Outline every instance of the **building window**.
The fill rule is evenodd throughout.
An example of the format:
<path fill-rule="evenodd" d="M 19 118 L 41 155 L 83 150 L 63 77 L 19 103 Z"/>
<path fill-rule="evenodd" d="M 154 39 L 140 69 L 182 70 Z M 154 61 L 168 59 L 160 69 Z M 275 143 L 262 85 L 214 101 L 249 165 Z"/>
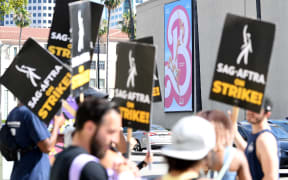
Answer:
<path fill-rule="evenodd" d="M 14 58 L 17 54 L 17 47 L 14 47 Z"/>
<path fill-rule="evenodd" d="M 48 0 L 48 3 L 51 3 L 51 0 Z"/>
<path fill-rule="evenodd" d="M 91 64 L 90 68 L 94 70 L 96 69 L 96 61 L 92 61 Z"/>
<path fill-rule="evenodd" d="M 36 6 L 33 6 L 33 10 L 36 10 Z"/>
<path fill-rule="evenodd" d="M 9 21 L 6 21 L 5 24 L 9 24 Z"/>
<path fill-rule="evenodd" d="M 13 16 L 13 14 L 10 14 L 11 19 Z"/>
<path fill-rule="evenodd" d="M 49 7 L 48 6 L 48 10 L 51 10 L 53 8 Z"/>
<path fill-rule="evenodd" d="M 43 22 L 45 25 L 47 21 L 45 20 L 43 20 Z"/>
<path fill-rule="evenodd" d="M 53 22 L 50 20 L 48 20 L 48 23 L 51 24 Z"/>
<path fill-rule="evenodd" d="M 33 0 L 33 3 L 36 3 L 36 0 Z"/>
<path fill-rule="evenodd" d="M 33 8 L 29 7 L 28 6 L 28 10 L 31 10 Z"/>
<path fill-rule="evenodd" d="M 7 18 L 10 16 L 7 14 L 6 17 Z"/>
<path fill-rule="evenodd" d="M 92 87 L 96 87 L 96 79 L 90 79 L 90 86 Z"/>
<path fill-rule="evenodd" d="M 100 69 L 104 70 L 105 68 L 105 61 L 101 61 L 100 59 L 99 64 L 99 69 Z"/>
<path fill-rule="evenodd" d="M 33 17 L 36 17 L 36 13 L 33 13 Z"/>
<path fill-rule="evenodd" d="M 105 88 L 105 79 L 99 79 L 99 88 L 101 89 Z"/>
<path fill-rule="evenodd" d="M 32 0 L 29 0 L 29 3 L 32 3 Z"/>
<path fill-rule="evenodd" d="M 38 17 L 41 17 L 41 13 L 38 13 Z"/>
<path fill-rule="evenodd" d="M 45 18 L 47 14 L 45 13 L 43 13 L 43 15 Z"/>
<path fill-rule="evenodd" d="M 36 24 L 36 20 L 33 20 L 33 24 Z"/>
<path fill-rule="evenodd" d="M 38 3 L 41 3 L 41 0 L 38 0 Z"/>
<path fill-rule="evenodd" d="M 38 20 L 39 25 L 41 22 L 41 20 Z"/>
<path fill-rule="evenodd" d="M 38 10 L 41 10 L 41 6 L 38 6 Z"/>
<path fill-rule="evenodd" d="M 45 6 L 43 6 L 43 10 L 46 10 L 48 8 Z"/>
<path fill-rule="evenodd" d="M 51 17 L 51 13 L 48 13 L 48 16 Z"/>

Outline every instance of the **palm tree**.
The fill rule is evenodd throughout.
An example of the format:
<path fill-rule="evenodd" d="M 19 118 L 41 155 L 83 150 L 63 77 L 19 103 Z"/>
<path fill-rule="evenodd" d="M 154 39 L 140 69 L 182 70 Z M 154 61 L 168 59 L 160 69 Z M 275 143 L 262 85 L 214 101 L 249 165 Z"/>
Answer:
<path fill-rule="evenodd" d="M 99 66 L 100 62 L 99 64 L 100 59 L 99 55 L 100 51 L 100 40 L 101 36 L 105 34 L 106 32 L 107 34 L 107 20 L 103 19 L 100 25 L 100 27 L 98 33 L 98 43 L 97 58 L 98 56 L 97 65 L 97 83 L 99 90 L 100 88 L 100 74 L 99 70 L 100 72 Z"/>
<path fill-rule="evenodd" d="M 17 27 L 18 26 L 20 28 L 19 39 L 19 51 L 21 47 L 21 40 L 22 32 L 22 28 L 29 26 L 30 22 L 30 17 L 29 17 L 30 15 L 28 11 L 27 11 L 25 7 L 21 7 L 19 8 L 14 11 L 14 15 L 13 19 Z"/>
<path fill-rule="evenodd" d="M 131 23 L 130 18 L 130 11 L 127 11 L 129 12 L 125 12 L 123 15 L 123 17 L 122 21 L 119 21 L 119 25 L 120 23 L 122 27 L 121 26 L 121 31 L 128 34 L 130 40 L 136 39 L 135 38 L 135 34 L 136 30 L 135 21 L 133 21 L 134 25 L 132 28 L 134 29 L 134 38 L 132 35 Z M 135 15 L 134 14 L 133 19 L 135 19 Z"/>
<path fill-rule="evenodd" d="M 108 60 L 108 55 L 109 39 L 109 30 L 110 20 L 111 10 L 115 9 L 116 8 L 121 4 L 121 0 L 101 0 L 104 1 L 104 4 L 108 11 L 108 15 L 107 32 L 107 40 L 106 47 L 107 45 L 107 50 L 106 54 L 107 52 L 106 65 L 106 92 L 109 93 L 108 90 L 109 90 L 108 87 L 108 63 L 109 65 Z"/>
<path fill-rule="evenodd" d="M 135 36 L 134 27 L 134 21 L 133 16 L 132 5 L 130 0 L 127 0 L 129 4 L 130 18 L 130 19 L 129 23 L 130 21 L 129 25 L 131 33 L 130 40 L 134 40 Z"/>

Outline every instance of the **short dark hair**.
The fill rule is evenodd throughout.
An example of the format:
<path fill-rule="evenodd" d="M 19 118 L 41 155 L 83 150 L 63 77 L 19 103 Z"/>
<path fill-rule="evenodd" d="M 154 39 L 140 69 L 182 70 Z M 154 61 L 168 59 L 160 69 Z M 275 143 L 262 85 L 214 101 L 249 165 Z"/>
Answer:
<path fill-rule="evenodd" d="M 206 158 L 205 156 L 203 159 L 199 160 L 188 160 L 178 159 L 166 156 L 164 156 L 166 160 L 169 167 L 168 170 L 168 172 L 170 172 L 174 170 L 178 171 L 183 172 L 190 168 L 197 166 L 197 164 L 201 162 L 202 160 Z"/>
<path fill-rule="evenodd" d="M 215 110 L 205 110 L 207 111 L 202 111 L 197 114 L 198 116 L 202 117 L 207 120 L 211 122 L 220 123 L 218 124 L 223 124 L 225 129 L 230 130 L 233 128 L 233 124 L 231 120 L 227 117 L 223 111 Z"/>
<path fill-rule="evenodd" d="M 268 96 L 266 96 L 263 98 L 262 107 L 263 108 L 265 113 L 271 112 L 272 110 L 273 104 L 271 100 Z"/>
<path fill-rule="evenodd" d="M 76 130 L 81 130 L 86 122 L 89 120 L 92 120 L 95 124 L 100 125 L 102 122 L 102 118 L 105 114 L 107 112 L 110 110 L 114 110 L 119 113 L 121 113 L 120 112 L 116 103 L 115 102 L 111 102 L 105 99 L 100 99 L 95 97 L 95 98 L 88 99 L 83 102 L 79 107 L 76 114 L 76 121 L 75 119 Z"/>

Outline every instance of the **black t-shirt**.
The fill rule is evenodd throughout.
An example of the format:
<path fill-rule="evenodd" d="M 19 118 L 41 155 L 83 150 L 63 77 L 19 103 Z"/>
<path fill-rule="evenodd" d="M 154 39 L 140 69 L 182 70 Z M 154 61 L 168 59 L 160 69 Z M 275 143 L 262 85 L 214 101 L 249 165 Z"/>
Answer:
<path fill-rule="evenodd" d="M 83 148 L 75 146 L 71 146 L 66 149 L 57 155 L 53 167 L 51 168 L 50 179 L 51 180 L 69 180 L 69 169 L 75 157 L 82 153 L 89 154 Z M 86 164 L 82 170 L 80 177 L 80 180 L 107 180 L 108 178 L 105 168 L 100 164 L 95 162 L 90 162 Z"/>

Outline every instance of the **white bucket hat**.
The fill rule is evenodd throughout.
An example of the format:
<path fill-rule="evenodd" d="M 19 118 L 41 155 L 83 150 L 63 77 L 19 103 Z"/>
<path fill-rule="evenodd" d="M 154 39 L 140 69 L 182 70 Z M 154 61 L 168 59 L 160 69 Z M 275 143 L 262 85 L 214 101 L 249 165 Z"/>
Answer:
<path fill-rule="evenodd" d="M 178 159 L 189 160 L 199 160 L 204 158 L 213 147 L 214 149 L 216 139 L 215 134 L 214 128 L 212 124 L 206 120 L 200 117 L 196 116 L 188 116 L 179 120 L 173 128 L 172 131 L 172 144 L 166 146 L 162 148 L 162 155 Z"/>

